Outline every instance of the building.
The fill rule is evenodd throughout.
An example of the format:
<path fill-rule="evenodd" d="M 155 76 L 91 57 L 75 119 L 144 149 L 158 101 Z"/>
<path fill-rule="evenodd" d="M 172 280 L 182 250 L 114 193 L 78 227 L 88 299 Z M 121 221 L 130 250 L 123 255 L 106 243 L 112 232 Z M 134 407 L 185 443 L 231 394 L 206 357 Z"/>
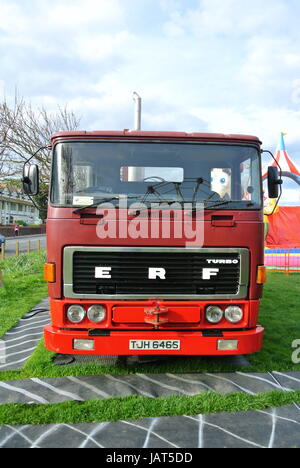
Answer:
<path fill-rule="evenodd" d="M 39 218 L 39 211 L 35 207 L 27 195 L 24 194 L 22 190 L 16 187 L 11 186 L 3 184 L 0 187 L 0 225 L 10 225 L 15 223 L 18 221 L 23 221 L 27 224 L 40 224 L 41 220 Z"/>

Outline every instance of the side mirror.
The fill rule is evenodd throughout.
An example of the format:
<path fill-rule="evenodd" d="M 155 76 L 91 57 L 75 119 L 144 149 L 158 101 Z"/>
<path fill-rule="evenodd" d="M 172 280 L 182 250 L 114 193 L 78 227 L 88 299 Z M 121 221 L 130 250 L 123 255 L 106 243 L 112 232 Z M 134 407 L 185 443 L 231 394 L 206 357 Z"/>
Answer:
<path fill-rule="evenodd" d="M 270 199 L 277 199 L 279 195 L 279 187 L 282 183 L 282 181 L 279 176 L 279 172 L 277 167 L 273 166 L 269 166 L 268 169 L 268 195 Z"/>
<path fill-rule="evenodd" d="M 22 178 L 23 188 L 25 194 L 34 196 L 38 194 L 39 190 L 39 169 L 37 165 L 25 165 L 23 171 L 23 180 Z"/>

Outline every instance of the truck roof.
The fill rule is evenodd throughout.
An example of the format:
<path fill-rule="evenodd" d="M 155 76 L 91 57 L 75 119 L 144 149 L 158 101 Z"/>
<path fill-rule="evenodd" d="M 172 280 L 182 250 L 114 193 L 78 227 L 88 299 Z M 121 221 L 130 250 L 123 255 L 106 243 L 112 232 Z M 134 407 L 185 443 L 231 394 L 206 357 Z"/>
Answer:
<path fill-rule="evenodd" d="M 261 142 L 258 137 L 250 135 L 231 134 L 209 133 L 196 133 L 157 131 L 134 131 L 126 129 L 122 131 L 75 131 L 57 132 L 52 135 L 52 142 L 55 143 L 59 140 L 64 139 L 104 139 L 102 138 L 113 139 L 123 138 L 130 139 L 150 139 L 182 140 L 209 141 L 226 142 L 230 141 L 235 142 L 261 144 Z"/>

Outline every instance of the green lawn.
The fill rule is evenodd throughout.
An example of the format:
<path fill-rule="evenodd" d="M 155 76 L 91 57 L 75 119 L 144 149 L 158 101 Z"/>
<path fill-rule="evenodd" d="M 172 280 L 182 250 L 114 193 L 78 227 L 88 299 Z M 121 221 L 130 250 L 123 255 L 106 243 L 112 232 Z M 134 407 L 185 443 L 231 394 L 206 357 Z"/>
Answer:
<path fill-rule="evenodd" d="M 193 415 L 214 413 L 259 410 L 288 405 L 294 402 L 300 403 L 300 392 L 293 392 L 289 393 L 277 391 L 255 395 L 250 395 L 242 393 L 234 393 L 225 395 L 209 392 L 191 397 L 183 396 L 172 396 L 161 398 L 149 398 L 136 396 L 122 397 L 84 402 L 69 402 L 43 405 L 9 404 L 0 406 L 0 424 L 21 425 L 33 424 L 76 423 L 83 423 L 137 419 L 147 417 L 156 417 L 180 415 Z"/>
<path fill-rule="evenodd" d="M 260 322 L 265 328 L 264 348 L 257 354 L 248 356 L 250 367 L 240 368 L 228 364 L 227 358 L 199 357 L 169 357 L 163 361 L 145 365 L 129 366 L 120 365 L 108 367 L 94 363 L 82 365 L 57 367 L 53 363 L 53 353 L 46 351 L 42 340 L 36 350 L 20 371 L 0 371 L 0 381 L 35 377 L 49 377 L 89 375 L 105 373 L 120 374 L 129 373 L 224 372 L 228 371 L 261 372 L 276 370 L 288 371 L 300 369 L 300 364 L 293 364 L 291 360 L 293 340 L 300 339 L 300 274 L 288 275 L 273 272 L 268 274 L 268 281 L 261 307 Z M 105 421 L 188 414 L 201 414 L 224 411 L 230 412 L 268 408 L 290 404 L 294 402 L 300 403 L 300 392 L 273 392 L 257 395 L 249 395 L 241 393 L 222 395 L 209 392 L 192 397 L 176 396 L 154 399 L 132 396 L 85 402 L 70 402 L 52 405 L 0 405 L 0 424 L 39 424 Z M 47 289 L 42 279 L 42 265 L 45 259 L 45 253 L 35 253 L 28 256 L 24 255 L 18 258 L 8 259 L 1 263 L 0 267 L 4 272 L 5 287 L 0 290 L 0 336 L 15 324 L 21 316 L 47 295 Z"/>
<path fill-rule="evenodd" d="M 41 342 L 29 361 L 25 365 L 21 371 L 8 371 L 0 372 L 0 380 L 7 380 L 31 377 L 53 377 L 73 375 L 89 375 L 105 373 L 120 374 L 129 373 L 200 372 L 228 372 L 237 370 L 247 372 L 265 372 L 274 370 L 285 371 L 300 370 L 300 364 L 293 364 L 291 357 L 293 351 L 292 346 L 293 341 L 300 338 L 300 274 L 295 274 L 288 276 L 281 273 L 269 272 L 268 277 L 268 282 L 265 288 L 265 292 L 261 307 L 260 322 L 265 328 L 265 335 L 263 348 L 259 353 L 249 356 L 250 367 L 240 368 L 228 364 L 227 359 L 222 357 L 217 358 L 211 357 L 170 357 L 157 363 L 127 367 L 122 365 L 107 367 L 95 363 L 73 366 L 65 366 L 59 367 L 53 364 L 53 353 L 46 350 Z"/>
<path fill-rule="evenodd" d="M 256 371 L 273 370 L 300 370 L 300 364 L 293 364 L 291 359 L 292 351 L 292 341 L 300 339 L 300 273 L 294 273 L 289 275 L 279 272 L 268 272 L 268 281 L 264 291 L 264 296 L 261 306 L 261 311 L 259 320 L 265 328 L 265 332 L 263 350 L 259 353 L 253 355 L 249 358 L 252 366 Z"/>
<path fill-rule="evenodd" d="M 2 336 L 17 323 L 19 319 L 47 295 L 47 287 L 43 279 L 43 264 L 45 261 L 45 252 L 36 252 L 28 255 L 24 254 L 17 257 L 13 257 L 0 261 L 0 270 L 2 270 L 4 281 L 4 286 L 0 288 L 0 337 Z"/>

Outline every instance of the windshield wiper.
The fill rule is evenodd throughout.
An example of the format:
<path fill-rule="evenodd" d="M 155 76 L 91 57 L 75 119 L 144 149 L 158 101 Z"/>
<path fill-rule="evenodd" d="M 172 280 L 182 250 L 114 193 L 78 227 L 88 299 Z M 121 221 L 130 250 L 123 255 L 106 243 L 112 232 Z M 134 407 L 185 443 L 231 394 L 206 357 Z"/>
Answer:
<path fill-rule="evenodd" d="M 228 204 L 232 202 L 232 200 L 221 200 L 219 201 L 207 199 L 208 200 L 204 200 L 204 205 L 206 205 L 207 203 L 211 203 L 213 204 L 206 207 L 209 209 L 214 209 L 218 207 L 218 206 L 222 206 Z"/>
<path fill-rule="evenodd" d="M 155 195 L 161 201 L 166 201 L 162 197 L 170 192 L 161 193 L 157 190 L 166 186 L 173 183 L 177 197 L 181 199 L 175 201 L 180 202 L 189 203 L 189 201 L 185 199 L 181 190 L 181 186 L 186 182 L 193 182 L 195 183 L 193 192 L 192 203 L 196 203 L 197 195 L 201 186 L 205 189 L 211 192 L 211 195 L 209 196 L 208 201 L 212 196 L 219 195 L 215 192 L 212 192 L 210 190 L 210 184 L 205 178 L 201 177 L 195 178 L 184 178 L 182 182 L 176 182 L 166 181 L 162 180 L 161 182 L 148 186 L 147 192 L 143 195 L 143 201 L 146 201 L 150 195 Z M 204 195 L 209 195 L 207 194 L 204 193 Z"/>
<path fill-rule="evenodd" d="M 167 200 L 165 200 L 161 197 L 166 194 L 160 194 L 158 190 L 156 190 L 164 187 L 170 184 L 174 185 L 177 196 L 180 196 L 182 201 L 184 201 L 184 198 L 181 191 L 180 187 L 182 183 L 183 182 L 178 182 L 168 181 L 161 179 L 158 183 L 154 184 L 148 186 L 146 193 L 144 194 L 142 198 L 142 202 L 146 202 L 150 194 L 151 195 L 156 195 L 156 198 L 161 202 L 167 202 Z M 150 176 L 152 177 L 147 177 L 147 179 L 152 179 L 156 176 Z M 146 179 L 143 180 L 146 181 Z"/>
<path fill-rule="evenodd" d="M 214 209 L 220 206 L 226 205 L 230 203 L 237 203 L 246 202 L 242 200 L 221 200 L 216 202 L 216 200 L 208 199 L 203 201 L 204 204 L 208 203 L 213 203 L 213 205 L 207 206 L 206 209 Z M 254 203 L 250 201 L 246 201 L 248 207 L 249 206 L 253 206 L 254 204 Z"/>

